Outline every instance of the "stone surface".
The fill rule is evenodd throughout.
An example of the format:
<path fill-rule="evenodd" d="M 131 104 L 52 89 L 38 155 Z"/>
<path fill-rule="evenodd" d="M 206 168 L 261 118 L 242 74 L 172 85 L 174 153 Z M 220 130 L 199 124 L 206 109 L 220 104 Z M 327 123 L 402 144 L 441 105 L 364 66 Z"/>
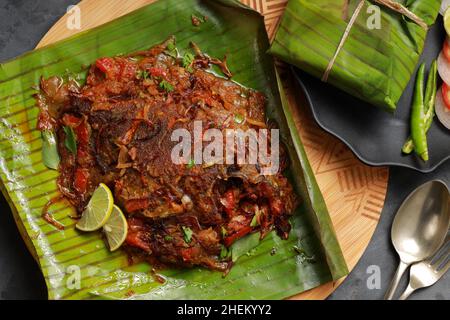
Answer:
<path fill-rule="evenodd" d="M 394 168 L 390 172 L 390 180 L 387 200 L 383 211 L 381 220 L 370 244 L 363 257 L 344 283 L 331 295 L 329 299 L 381 299 L 395 271 L 398 259 L 390 242 L 390 228 L 394 214 L 407 194 L 422 183 L 434 179 L 442 179 L 450 186 L 450 160 L 432 174 L 424 175 L 405 169 Z M 2 0 L 0 4 L 0 61 L 5 61 L 34 48 L 38 41 L 57 20 L 65 13 L 68 6 L 77 2 L 66 0 L 48 0 L 44 1 L 22 0 Z M 37 265 L 27 250 L 18 232 L 6 201 L 0 196 L 0 208 L 2 208 L 0 216 L 0 299 L 46 299 L 47 295 L 44 281 Z M 417 292 L 411 299 L 450 299 L 450 273 L 438 283 L 430 288 Z M 381 289 L 374 289 L 370 290 L 367 286 L 368 275 L 367 270 L 371 266 L 378 266 L 381 273 Z M 401 287 L 406 285 L 406 276 Z"/>

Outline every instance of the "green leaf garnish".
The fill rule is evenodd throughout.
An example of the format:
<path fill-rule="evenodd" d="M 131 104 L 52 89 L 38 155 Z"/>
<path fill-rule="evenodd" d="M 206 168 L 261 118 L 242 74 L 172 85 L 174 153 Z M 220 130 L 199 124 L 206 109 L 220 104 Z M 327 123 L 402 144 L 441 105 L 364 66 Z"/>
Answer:
<path fill-rule="evenodd" d="M 222 226 L 221 229 L 221 233 L 223 238 L 225 238 L 227 236 L 228 232 L 224 226 Z"/>
<path fill-rule="evenodd" d="M 255 214 L 252 219 L 250 225 L 251 227 L 255 227 L 259 225 L 259 222 L 260 210 L 257 210 L 255 213 Z"/>
<path fill-rule="evenodd" d="M 173 237 L 168 235 L 167 234 L 164 238 L 165 241 L 168 242 L 172 241 L 173 239 Z"/>
<path fill-rule="evenodd" d="M 167 45 L 167 50 L 172 51 L 174 51 L 176 48 L 175 44 L 173 42 L 169 42 Z"/>
<path fill-rule="evenodd" d="M 240 124 L 242 124 L 243 123 L 245 119 L 244 115 L 240 114 L 235 114 L 234 119 L 235 123 Z"/>
<path fill-rule="evenodd" d="M 188 227 L 182 226 L 182 228 L 184 235 L 184 239 L 186 243 L 190 243 L 192 239 L 192 237 L 193 231 Z"/>
<path fill-rule="evenodd" d="M 188 52 L 184 54 L 182 58 L 182 63 L 183 67 L 187 69 L 190 73 L 192 70 L 191 66 L 195 58 L 195 56 L 191 53 Z"/>
<path fill-rule="evenodd" d="M 60 159 L 57 148 L 57 140 L 54 132 L 47 130 L 41 132 L 41 136 L 43 141 L 42 150 L 42 157 L 44 165 L 50 169 L 57 170 L 59 165 Z"/>
<path fill-rule="evenodd" d="M 163 80 L 159 83 L 159 87 L 164 90 L 168 92 L 170 92 L 174 90 L 174 89 L 173 85 L 166 81 L 167 80 Z"/>
<path fill-rule="evenodd" d="M 195 165 L 194 159 L 191 158 L 186 166 L 188 169 L 192 169 Z"/>
<path fill-rule="evenodd" d="M 65 146 L 69 151 L 75 155 L 76 155 L 77 151 L 77 146 L 76 137 L 73 128 L 69 126 L 64 126 L 63 129 L 65 133 L 66 136 L 65 141 Z"/>
<path fill-rule="evenodd" d="M 148 79 L 149 73 L 145 70 L 139 70 L 136 75 L 137 78 L 140 79 Z"/>
<path fill-rule="evenodd" d="M 223 260 L 229 257 L 230 257 L 231 253 L 231 250 L 227 250 L 229 249 L 223 245 L 222 245 L 220 254 L 219 256 L 220 260 Z"/>
<path fill-rule="evenodd" d="M 172 41 L 168 43 L 166 47 L 165 53 L 170 56 L 176 59 L 178 56 L 178 51 L 175 44 L 175 41 Z"/>

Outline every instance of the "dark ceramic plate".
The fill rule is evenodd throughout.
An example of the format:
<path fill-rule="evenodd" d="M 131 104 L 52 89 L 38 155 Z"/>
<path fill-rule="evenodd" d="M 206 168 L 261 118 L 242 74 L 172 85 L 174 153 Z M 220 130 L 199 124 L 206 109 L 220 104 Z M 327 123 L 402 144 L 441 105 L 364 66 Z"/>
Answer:
<path fill-rule="evenodd" d="M 450 157 L 450 133 L 436 118 L 428 135 L 430 159 L 426 164 L 415 155 L 406 156 L 402 154 L 401 149 L 410 132 L 409 122 L 415 74 L 399 102 L 395 114 L 391 114 L 353 97 L 293 67 L 294 74 L 304 89 L 315 119 L 322 128 L 337 137 L 350 147 L 357 157 L 369 165 L 380 166 L 390 165 L 407 167 L 423 172 L 431 172 Z M 438 56 L 445 38 L 445 31 L 440 17 L 437 23 L 430 29 L 421 61 L 425 61 L 428 69 L 433 60 Z"/>

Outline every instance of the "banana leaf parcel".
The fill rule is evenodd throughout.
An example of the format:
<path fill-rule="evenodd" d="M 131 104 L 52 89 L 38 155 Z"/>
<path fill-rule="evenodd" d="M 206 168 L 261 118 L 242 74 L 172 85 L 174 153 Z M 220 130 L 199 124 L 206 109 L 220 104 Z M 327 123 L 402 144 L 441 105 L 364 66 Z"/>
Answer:
<path fill-rule="evenodd" d="M 374 1 L 365 1 L 363 6 L 341 49 L 337 55 L 327 81 L 338 88 L 365 101 L 393 112 L 413 73 L 423 49 L 427 32 L 425 28 L 401 14 Z M 270 51 L 274 55 L 296 66 L 315 77 L 322 78 L 335 54 L 352 17 L 361 0 L 291 0 L 288 4 Z M 429 26 L 434 23 L 440 7 L 441 0 L 395 0 Z"/>
<path fill-rule="evenodd" d="M 95 298 L 128 299 L 281 299 L 340 278 L 348 273 L 325 203 L 316 182 L 288 107 L 280 92 L 273 62 L 267 52 L 269 44 L 262 16 L 234 0 L 164 0 L 152 4 L 107 24 L 30 53 L 0 65 L 0 170 L 2 191 L 9 202 L 19 229 L 30 250 L 38 262 L 45 278 L 50 299 L 82 299 Z M 69 73 L 83 81 L 86 75 L 86 67 L 98 58 L 143 50 L 163 41 L 170 35 L 176 36 L 178 50 L 188 49 L 190 41 L 194 41 L 208 54 L 218 57 L 227 55 L 229 67 L 234 74 L 234 80 L 244 85 L 264 92 L 268 100 L 267 115 L 279 125 L 283 139 L 290 154 L 291 166 L 288 175 L 302 203 L 295 213 L 292 223 L 293 227 L 289 239 L 284 242 L 272 232 L 262 241 L 254 234 L 242 239 L 233 246 L 232 256 L 235 264 L 228 275 L 199 268 L 189 269 L 167 269 L 159 271 L 157 277 L 148 263 L 130 264 L 125 252 L 109 252 L 100 233 L 80 233 L 74 228 L 73 209 L 59 202 L 51 211 L 55 219 L 64 224 L 65 230 L 57 230 L 41 218 L 43 206 L 58 193 L 56 183 L 58 172 L 47 169 L 42 160 L 42 140 L 36 124 L 39 111 L 32 96 L 40 78 Z M 192 14 L 209 19 L 199 26 L 194 26 L 191 21 Z"/>

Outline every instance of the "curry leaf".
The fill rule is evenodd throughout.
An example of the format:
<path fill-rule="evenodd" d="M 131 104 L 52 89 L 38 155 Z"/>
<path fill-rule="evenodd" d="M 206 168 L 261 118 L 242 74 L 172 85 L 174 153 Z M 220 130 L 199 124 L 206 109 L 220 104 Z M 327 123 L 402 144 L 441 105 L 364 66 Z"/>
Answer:
<path fill-rule="evenodd" d="M 163 80 L 159 83 L 159 87 L 168 92 L 170 92 L 174 90 L 174 89 L 173 85 L 166 81 L 167 80 Z"/>
<path fill-rule="evenodd" d="M 231 251 L 227 249 L 228 248 L 224 246 L 223 244 L 221 248 L 220 257 L 219 255 L 220 260 L 224 260 L 228 258 L 231 254 Z"/>
<path fill-rule="evenodd" d="M 64 131 L 66 136 L 65 141 L 65 146 L 69 151 L 75 155 L 76 155 L 77 151 L 77 146 L 76 137 L 73 128 L 68 126 L 64 126 L 63 129 Z"/>
<path fill-rule="evenodd" d="M 193 231 L 188 227 L 182 226 L 182 228 L 184 235 L 184 239 L 186 243 L 190 243 L 192 239 L 192 237 Z"/>
<path fill-rule="evenodd" d="M 55 135 L 53 131 L 46 130 L 41 132 L 43 142 L 42 149 L 42 157 L 44 165 L 50 169 L 57 170 L 59 165 L 60 159 L 57 148 L 57 140 Z"/>
<path fill-rule="evenodd" d="M 191 67 L 191 66 L 195 58 L 193 54 L 188 52 L 184 54 L 182 60 L 182 64 L 184 68 L 188 69 L 189 72 Z"/>
<path fill-rule="evenodd" d="M 259 218 L 261 213 L 260 210 L 257 210 L 254 215 L 251 221 L 250 225 L 251 227 L 255 227 L 259 225 Z"/>

